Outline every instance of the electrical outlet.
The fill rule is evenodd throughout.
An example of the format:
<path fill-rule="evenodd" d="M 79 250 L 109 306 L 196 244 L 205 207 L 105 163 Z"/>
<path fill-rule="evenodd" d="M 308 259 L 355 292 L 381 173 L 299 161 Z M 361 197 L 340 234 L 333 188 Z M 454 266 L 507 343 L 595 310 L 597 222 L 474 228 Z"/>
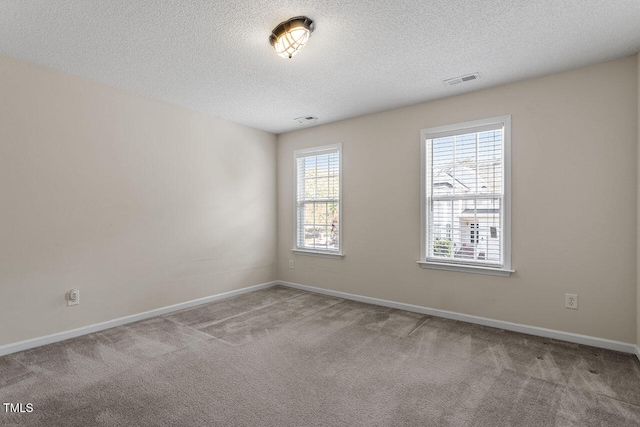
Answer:
<path fill-rule="evenodd" d="M 565 307 L 567 308 L 574 309 L 578 309 L 578 295 L 576 294 L 566 294 L 565 299 Z"/>
<path fill-rule="evenodd" d="M 289 268 L 292 269 L 294 268 L 293 260 L 289 260 Z"/>
<path fill-rule="evenodd" d="M 67 306 L 79 305 L 79 290 L 75 289 L 71 289 L 67 294 Z"/>

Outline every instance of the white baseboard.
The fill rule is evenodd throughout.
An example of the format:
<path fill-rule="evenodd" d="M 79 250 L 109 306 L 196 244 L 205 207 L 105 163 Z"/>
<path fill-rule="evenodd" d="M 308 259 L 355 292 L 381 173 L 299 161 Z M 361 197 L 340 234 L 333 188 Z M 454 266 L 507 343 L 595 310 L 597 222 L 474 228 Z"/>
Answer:
<path fill-rule="evenodd" d="M 283 281 L 278 281 L 281 285 L 351 300 L 393 308 L 461 321 L 532 335 L 601 348 L 627 353 L 634 354 L 640 359 L 640 348 L 634 344 L 566 332 L 521 324 L 487 318 L 431 308 L 352 294 Z"/>
<path fill-rule="evenodd" d="M 207 303 L 274 286 L 280 282 L 273 281 L 232 291 L 201 298 L 160 308 L 137 314 L 127 316 L 100 323 L 36 338 L 0 346 L 0 356 L 2 356 L 24 350 L 57 342 L 87 334 L 142 320 L 180 310 Z"/>
<path fill-rule="evenodd" d="M 430 315 L 528 334 L 627 353 L 634 354 L 640 361 L 640 347 L 633 344 L 555 330 L 487 318 L 403 303 L 341 292 L 284 281 L 273 281 L 211 296 L 197 299 L 120 318 L 71 330 L 0 346 L 0 356 L 41 346 L 130 323 L 215 301 L 274 286 L 279 284 L 284 286 L 351 300 Z"/>

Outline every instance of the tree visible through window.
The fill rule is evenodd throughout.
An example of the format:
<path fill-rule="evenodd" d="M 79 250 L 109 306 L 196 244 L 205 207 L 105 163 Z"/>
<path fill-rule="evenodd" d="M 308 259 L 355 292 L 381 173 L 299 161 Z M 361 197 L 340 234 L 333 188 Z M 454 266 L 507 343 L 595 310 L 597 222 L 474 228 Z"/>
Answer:
<path fill-rule="evenodd" d="M 480 266 L 510 270 L 509 231 L 510 219 L 508 197 L 510 115 L 496 118 L 422 130 L 424 155 L 423 160 L 423 253 L 422 264 L 436 263 L 441 264 Z"/>
<path fill-rule="evenodd" d="M 340 254 L 341 250 L 340 240 L 340 185 L 341 145 L 335 145 L 295 151 L 296 205 L 295 249 L 306 251 Z"/>

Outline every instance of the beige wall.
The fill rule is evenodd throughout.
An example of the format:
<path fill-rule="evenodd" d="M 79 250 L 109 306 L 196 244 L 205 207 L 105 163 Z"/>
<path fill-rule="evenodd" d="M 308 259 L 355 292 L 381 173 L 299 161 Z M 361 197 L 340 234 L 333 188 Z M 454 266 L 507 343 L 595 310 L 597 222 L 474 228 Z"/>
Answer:
<path fill-rule="evenodd" d="M 276 279 L 276 144 L 274 135 L 145 98 L 0 55 L 0 345 L 63 331 Z M 81 305 L 66 308 L 65 292 L 73 287 L 81 291 Z"/>
<path fill-rule="evenodd" d="M 468 314 L 626 342 L 636 342 L 636 237 L 638 84 L 637 59 L 633 57 L 445 99 L 285 134 L 278 137 L 278 278 L 307 285 Z M 419 131 L 423 128 L 503 115 L 512 114 L 512 260 L 516 273 L 509 278 L 423 269 L 416 264 L 419 256 Z M 343 142 L 343 225 L 345 258 L 341 260 L 291 254 L 293 228 L 292 185 L 292 152 L 297 148 Z M 579 311 L 564 309 L 564 293 L 579 294 Z M 294 259 L 294 269 L 288 269 L 288 259 Z"/>
<path fill-rule="evenodd" d="M 50 334 L 260 283 L 278 279 L 335 290 L 627 342 L 640 342 L 640 283 L 636 274 L 637 220 L 640 105 L 640 55 L 621 60 L 282 135 L 277 145 L 278 189 L 276 206 L 276 138 L 269 134 L 0 55 L 0 345 Z M 419 252 L 419 129 L 511 113 L 513 122 L 513 265 L 517 273 L 508 278 L 420 269 L 416 263 Z M 343 142 L 344 188 L 344 260 L 292 255 L 292 153 L 294 149 Z M 64 294 L 73 287 L 81 290 L 81 305 L 66 308 Z M 580 294 L 580 310 L 563 309 L 565 292 Z M 288 259 L 295 259 L 295 269 L 288 269 Z"/>

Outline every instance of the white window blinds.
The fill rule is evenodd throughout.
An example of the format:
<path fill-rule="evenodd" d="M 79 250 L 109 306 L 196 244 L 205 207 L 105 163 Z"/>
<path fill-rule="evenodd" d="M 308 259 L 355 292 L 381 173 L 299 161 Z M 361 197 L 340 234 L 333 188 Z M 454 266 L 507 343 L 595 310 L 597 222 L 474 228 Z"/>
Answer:
<path fill-rule="evenodd" d="M 505 246 L 508 242 L 506 230 L 506 179 L 505 146 L 506 126 L 511 121 L 506 117 L 424 130 L 423 139 L 425 149 L 424 168 L 425 190 L 423 226 L 424 239 L 423 260 L 427 262 L 445 263 L 503 268 L 510 262 Z"/>
<path fill-rule="evenodd" d="M 340 145 L 335 145 L 295 151 L 296 210 L 295 249 L 338 254 L 341 252 L 340 225 L 340 174 L 341 160 L 340 153 L 341 149 Z"/>

